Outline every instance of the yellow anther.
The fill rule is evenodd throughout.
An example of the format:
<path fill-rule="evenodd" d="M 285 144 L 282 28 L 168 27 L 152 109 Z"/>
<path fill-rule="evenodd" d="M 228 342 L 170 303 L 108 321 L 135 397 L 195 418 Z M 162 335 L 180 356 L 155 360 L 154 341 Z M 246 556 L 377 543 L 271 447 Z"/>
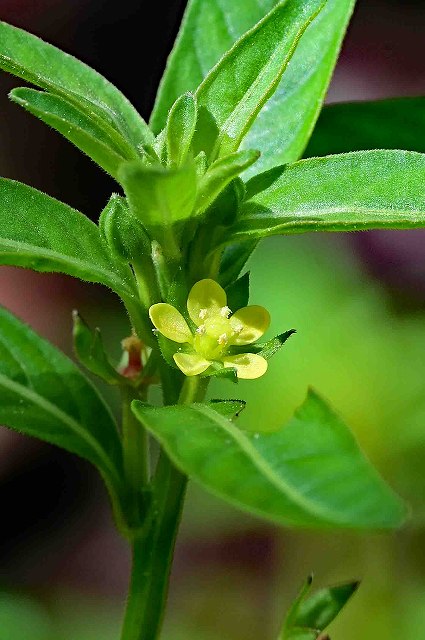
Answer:
<path fill-rule="evenodd" d="M 219 345 L 223 345 L 227 343 L 228 339 L 228 337 L 226 333 L 222 333 L 218 338 L 217 341 Z"/>
<path fill-rule="evenodd" d="M 200 335 L 204 335 L 206 332 L 206 327 L 204 324 L 197 327 L 196 332 L 196 334 Z"/>
<path fill-rule="evenodd" d="M 220 315 L 224 318 L 228 318 L 231 313 L 231 309 L 227 306 L 225 306 L 220 309 Z"/>
<path fill-rule="evenodd" d="M 208 313 L 208 310 L 204 308 L 199 311 L 199 318 L 202 320 L 204 320 L 206 317 Z"/>

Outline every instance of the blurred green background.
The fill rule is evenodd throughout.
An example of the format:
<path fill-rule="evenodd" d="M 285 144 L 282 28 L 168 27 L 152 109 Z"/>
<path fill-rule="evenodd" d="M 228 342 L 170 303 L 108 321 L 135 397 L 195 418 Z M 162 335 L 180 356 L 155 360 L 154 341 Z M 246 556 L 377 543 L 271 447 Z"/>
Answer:
<path fill-rule="evenodd" d="M 249 401 L 240 425 L 251 430 L 272 430 L 284 424 L 303 399 L 310 384 L 328 400 L 351 427 L 364 451 L 392 486 L 411 506 L 411 518 L 403 530 L 394 534 L 313 533 L 279 529 L 236 511 L 191 485 L 176 554 L 163 640 L 274 640 L 284 612 L 307 575 L 313 570 L 317 587 L 358 577 L 363 582 L 359 591 L 330 630 L 333 640 L 423 640 L 425 634 L 425 305 L 424 232 L 399 233 L 324 234 L 263 240 L 249 264 L 252 281 L 252 303 L 266 306 L 273 316 L 269 336 L 294 327 L 297 331 L 270 364 L 269 375 L 255 382 L 215 383 L 211 397 L 240 397 Z M 0 430 L 0 640 L 118 640 L 130 562 L 125 544 L 114 531 L 105 492 L 89 466 L 58 450 Z M 150 22 L 141 20 L 146 4 L 128 1 L 119 9 L 107 0 L 83 0 L 72 4 L 50 0 L 35 2 L 5 0 L 0 17 L 31 30 L 77 54 L 110 77 L 132 97 L 142 112 L 148 111 L 160 70 L 174 33 L 184 2 L 159 3 Z M 425 17 L 420 2 L 360 2 L 330 93 L 331 100 L 425 93 L 425 59 L 421 54 Z M 0 169 L 3 175 L 23 180 L 95 216 L 114 187 L 45 127 L 6 103 L 5 94 L 14 82 L 3 77 Z M 104 290 L 56 276 L 33 274 L 5 267 L 0 272 L 1 302 L 70 354 L 71 309 L 77 307 L 88 321 L 101 327 L 112 354 L 119 355 L 119 341 L 129 330 L 118 302 Z M 136 81 L 128 71 L 121 77 L 116 58 L 123 60 L 140 43 L 144 65 Z M 142 35 L 156 29 L 159 50 L 149 58 Z M 150 63 L 154 68 L 144 92 L 139 85 Z M 142 25 L 139 41 L 124 36 L 135 25 Z M 110 33 L 118 34 L 116 51 L 109 51 Z"/>

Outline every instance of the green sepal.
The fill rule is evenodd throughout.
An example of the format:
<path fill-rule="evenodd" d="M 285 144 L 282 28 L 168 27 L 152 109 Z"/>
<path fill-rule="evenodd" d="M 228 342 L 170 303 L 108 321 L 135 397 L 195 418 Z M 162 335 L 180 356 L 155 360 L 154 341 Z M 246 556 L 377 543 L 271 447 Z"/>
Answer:
<path fill-rule="evenodd" d="M 278 640 L 299 640 L 305 636 L 307 638 L 311 637 L 315 640 L 328 626 L 336 617 L 359 587 L 359 581 L 352 581 L 331 587 L 324 588 L 309 596 L 313 579 L 311 574 L 301 589 L 299 594 L 292 605 L 288 613 L 281 633 Z"/>
<path fill-rule="evenodd" d="M 166 131 L 166 137 L 167 159 L 169 164 L 177 166 L 184 164 L 189 152 L 196 127 L 197 115 L 197 105 L 196 98 L 191 93 L 186 93 L 178 98 L 171 109 L 167 120 Z"/>
<path fill-rule="evenodd" d="M 149 255 L 151 251 L 151 244 L 146 232 L 139 220 L 130 211 L 126 199 L 116 194 L 112 194 L 111 198 L 101 214 L 99 220 L 99 228 L 103 238 L 111 252 L 117 257 L 128 263 L 131 263 L 140 259 L 141 255 Z"/>
<path fill-rule="evenodd" d="M 296 333 L 296 329 L 292 329 L 276 336 L 268 341 L 264 343 L 259 343 L 252 345 L 247 345 L 247 351 L 260 355 L 267 360 L 271 359 L 281 348 L 285 344 L 289 337 Z"/>
<path fill-rule="evenodd" d="M 200 375 L 200 377 L 209 377 L 225 379 L 230 381 L 234 383 L 238 383 L 238 378 L 236 369 L 232 367 L 226 367 L 218 362 L 214 362 L 205 372 Z"/>
<path fill-rule="evenodd" d="M 227 296 L 227 306 L 234 312 L 248 305 L 250 289 L 250 273 L 246 272 L 245 274 L 225 288 Z"/>
<path fill-rule="evenodd" d="M 260 155 L 258 151 L 252 150 L 232 153 L 223 158 L 218 159 L 209 167 L 204 175 L 199 182 L 195 207 L 197 214 L 202 213 L 207 210 L 220 194 L 233 179 L 237 177 L 246 169 L 256 162 Z"/>
<path fill-rule="evenodd" d="M 97 376 L 110 385 L 122 384 L 125 380 L 115 369 L 110 362 L 105 352 L 100 330 L 98 327 L 93 332 L 75 309 L 73 312 L 73 341 L 75 354 L 81 363 L 92 373 Z"/>

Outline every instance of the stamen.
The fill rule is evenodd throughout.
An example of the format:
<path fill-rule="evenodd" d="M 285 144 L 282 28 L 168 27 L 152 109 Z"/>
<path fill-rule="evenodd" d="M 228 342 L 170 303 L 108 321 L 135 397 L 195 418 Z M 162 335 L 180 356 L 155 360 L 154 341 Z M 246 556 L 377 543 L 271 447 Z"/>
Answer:
<path fill-rule="evenodd" d="M 217 341 L 219 345 L 223 345 L 227 343 L 228 339 L 228 337 L 226 333 L 222 333 L 218 338 Z"/>
<path fill-rule="evenodd" d="M 232 328 L 233 328 L 234 333 L 238 334 L 242 332 L 243 328 L 243 325 L 240 323 L 235 323 Z"/>
<path fill-rule="evenodd" d="M 206 308 L 199 310 L 199 318 L 202 320 L 204 320 L 206 317 L 208 313 L 208 310 Z"/>
<path fill-rule="evenodd" d="M 227 306 L 225 306 L 220 309 L 220 315 L 224 318 L 228 318 L 231 313 L 231 309 Z"/>
<path fill-rule="evenodd" d="M 204 324 L 197 327 L 196 332 L 196 334 L 200 335 L 204 335 L 206 332 L 206 328 Z"/>

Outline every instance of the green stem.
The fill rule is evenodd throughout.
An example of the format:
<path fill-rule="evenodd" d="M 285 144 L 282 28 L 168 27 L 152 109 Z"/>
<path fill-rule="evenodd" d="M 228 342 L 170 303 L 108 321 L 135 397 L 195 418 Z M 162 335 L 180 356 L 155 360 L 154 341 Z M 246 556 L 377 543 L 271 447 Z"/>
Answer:
<path fill-rule="evenodd" d="M 163 618 L 173 554 L 188 478 L 175 467 L 163 450 L 160 455 L 153 483 L 152 519 L 144 535 L 136 539 L 133 544 L 133 566 L 127 608 L 121 640 L 158 640 Z M 201 399 L 206 389 L 206 382 L 195 377 L 185 379 L 180 392 L 179 404 L 187 404 Z"/>

